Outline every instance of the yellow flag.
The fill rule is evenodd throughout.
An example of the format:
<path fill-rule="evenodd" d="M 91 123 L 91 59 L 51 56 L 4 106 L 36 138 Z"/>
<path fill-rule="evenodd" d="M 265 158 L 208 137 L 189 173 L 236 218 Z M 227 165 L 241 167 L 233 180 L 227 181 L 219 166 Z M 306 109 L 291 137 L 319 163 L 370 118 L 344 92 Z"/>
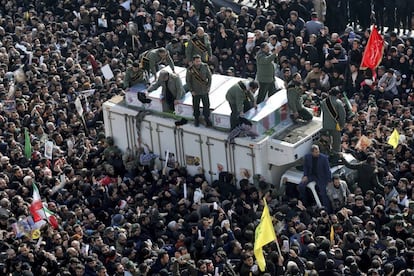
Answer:
<path fill-rule="evenodd" d="M 394 129 L 394 130 L 389 138 L 388 143 L 389 145 L 393 146 L 394 149 L 398 146 L 399 142 L 399 138 L 400 136 L 397 130 L 398 129 Z"/>
<path fill-rule="evenodd" d="M 330 229 L 330 238 L 331 246 L 334 244 L 335 236 L 334 228 L 332 224 L 331 226 Z"/>
<path fill-rule="evenodd" d="M 255 233 L 254 254 L 256 258 L 257 263 L 261 271 L 265 271 L 266 264 L 262 249 L 265 245 L 276 240 L 276 236 L 267 204 L 264 198 L 264 208 L 261 216 L 261 220 L 259 224 L 256 228 Z"/>

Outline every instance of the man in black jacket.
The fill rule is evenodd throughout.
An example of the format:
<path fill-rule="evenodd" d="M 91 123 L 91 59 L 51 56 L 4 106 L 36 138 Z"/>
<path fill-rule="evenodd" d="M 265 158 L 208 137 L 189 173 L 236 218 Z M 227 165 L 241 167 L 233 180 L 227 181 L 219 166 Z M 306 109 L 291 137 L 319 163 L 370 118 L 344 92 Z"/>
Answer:
<path fill-rule="evenodd" d="M 369 155 L 366 160 L 358 163 L 352 164 L 348 162 L 343 157 L 342 153 L 338 155 L 343 161 L 345 166 L 351 169 L 358 170 L 358 178 L 357 182 L 359 187 L 361 188 L 364 195 L 368 190 L 383 191 L 383 186 L 380 182 L 378 178 L 378 172 L 376 162 L 376 157 L 373 155 Z"/>

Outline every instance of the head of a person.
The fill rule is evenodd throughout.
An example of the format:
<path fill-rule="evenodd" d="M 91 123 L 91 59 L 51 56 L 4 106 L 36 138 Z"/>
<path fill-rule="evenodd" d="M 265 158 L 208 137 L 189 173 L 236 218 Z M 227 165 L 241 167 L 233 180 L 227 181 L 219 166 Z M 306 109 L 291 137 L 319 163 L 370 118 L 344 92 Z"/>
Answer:
<path fill-rule="evenodd" d="M 335 96 L 338 96 L 340 94 L 340 90 L 336 87 L 332 88 L 329 92 L 329 95 L 337 97 Z"/>
<path fill-rule="evenodd" d="M 168 53 L 166 49 L 164 48 L 159 48 L 158 51 L 159 56 L 162 58 L 166 57 Z"/>
<path fill-rule="evenodd" d="M 167 81 L 169 78 L 169 72 L 165 70 L 162 70 L 159 75 L 159 79 L 162 81 Z"/>
<path fill-rule="evenodd" d="M 318 145 L 312 145 L 311 152 L 312 156 L 314 157 L 318 157 L 320 154 L 320 150 Z"/>
<path fill-rule="evenodd" d="M 261 43 L 260 47 L 261 51 L 266 52 L 264 53 L 269 53 L 270 49 L 269 44 L 266 42 L 262 42 L 264 43 Z"/>
<path fill-rule="evenodd" d="M 292 22 L 296 22 L 298 19 L 298 12 L 296 11 L 291 11 L 290 14 L 290 19 Z"/>
<path fill-rule="evenodd" d="M 293 74 L 292 79 L 297 82 L 301 82 L 302 81 L 302 77 L 301 77 L 300 73 L 297 72 Z"/>
<path fill-rule="evenodd" d="M 169 261 L 169 256 L 167 251 L 161 250 L 158 254 L 158 258 L 161 264 L 164 265 L 168 263 Z"/>
<path fill-rule="evenodd" d="M 200 66 L 202 62 L 201 57 L 200 55 L 194 55 L 193 58 L 193 63 L 195 67 L 199 67 Z"/>
<path fill-rule="evenodd" d="M 250 91 L 254 92 L 252 93 L 256 92 L 256 91 L 259 87 L 259 85 L 257 81 L 251 81 L 250 83 L 249 81 L 249 85 L 248 83 Z"/>
<path fill-rule="evenodd" d="M 201 37 L 205 35 L 204 34 L 205 32 L 203 27 L 198 27 L 196 30 L 196 32 L 197 36 Z"/>
<path fill-rule="evenodd" d="M 333 175 L 333 184 L 337 189 L 340 185 L 340 180 L 341 180 L 339 175 L 338 174 L 334 174 L 336 175 Z"/>

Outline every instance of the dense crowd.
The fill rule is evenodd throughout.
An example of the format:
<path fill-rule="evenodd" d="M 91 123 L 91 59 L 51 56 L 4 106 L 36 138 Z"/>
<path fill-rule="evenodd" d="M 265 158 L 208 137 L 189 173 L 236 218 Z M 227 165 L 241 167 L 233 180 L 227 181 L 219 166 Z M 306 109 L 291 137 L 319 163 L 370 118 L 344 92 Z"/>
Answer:
<path fill-rule="evenodd" d="M 389 11 L 396 8 L 391 1 L 374 1 L 374 13 L 363 4 L 371 1 L 349 1 L 291 1 L 255 2 L 268 7 L 253 10 L 243 6 L 238 16 L 231 8 L 217 7 L 208 0 L 190 2 L 170 1 L 119 1 L 112 0 L 36 1 L 8 0 L 0 4 L 0 97 L 2 107 L 0 117 L 0 275 L 7 275 L 358 275 L 414 275 L 413 196 L 414 164 L 413 140 L 414 66 L 414 39 L 388 29 L 383 59 L 374 78 L 371 72 L 358 70 L 370 31 L 368 25 L 376 20 L 378 24 L 411 30 L 410 1 L 397 1 L 401 13 L 390 15 Z M 114 140 L 104 134 L 102 103 L 115 95 L 122 95 L 124 74 L 145 50 L 165 46 L 176 65 L 187 66 L 185 48 L 191 36 L 201 26 L 209 37 L 212 49 L 208 62 L 213 72 L 251 78 L 256 76 L 255 56 L 262 43 L 268 41 L 271 49 L 278 47 L 276 74 L 288 83 L 297 71 L 304 81 L 304 105 L 317 111 L 320 104 L 332 87 L 338 86 L 351 101 L 347 108 L 347 122 L 342 134 L 341 151 L 353 154 L 361 163 L 353 166 L 359 173 L 356 183 L 346 183 L 334 175 L 327 192 L 332 204 L 331 208 L 317 208 L 297 200 L 297 190 L 280 197 L 274 188 L 280 185 L 246 177 L 235 183 L 235 175 L 223 171 L 215 183 L 208 183 L 203 174 L 189 175 L 180 164 L 168 170 L 159 167 L 157 157 L 137 141 L 140 153 L 120 152 Z M 253 256 L 254 235 L 263 207 L 262 197 L 266 197 L 277 234 L 279 248 L 274 242 L 264 248 L 267 264 L 265 273 L 259 271 Z M 49 210 L 48 222 L 36 230 L 23 230 L 19 227 L 31 217 L 36 183 L 45 210 Z M 386 142 L 395 128 L 399 131 L 399 143 L 395 149 Z M 321 134 L 320 151 L 329 153 L 329 138 Z M 108 64 L 115 77 L 106 80 L 100 69 Z M 81 100 L 82 120 L 76 98 Z M 31 145 L 30 154 L 25 149 L 29 140 Z"/>

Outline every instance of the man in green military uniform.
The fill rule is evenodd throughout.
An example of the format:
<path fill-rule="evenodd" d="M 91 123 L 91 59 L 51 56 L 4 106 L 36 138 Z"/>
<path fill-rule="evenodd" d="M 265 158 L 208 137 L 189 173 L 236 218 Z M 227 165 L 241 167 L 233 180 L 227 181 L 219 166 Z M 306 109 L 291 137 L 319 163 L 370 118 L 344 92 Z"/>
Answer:
<path fill-rule="evenodd" d="M 153 75 L 155 79 L 156 81 L 157 79 L 156 73 L 158 70 L 158 65 L 161 64 L 168 64 L 173 72 L 175 72 L 174 63 L 168 51 L 164 48 L 155 48 L 157 49 L 152 49 L 145 52 L 140 56 L 141 65 L 148 73 Z"/>
<path fill-rule="evenodd" d="M 146 98 L 146 96 L 145 92 L 148 82 L 148 75 L 147 73 L 138 62 L 133 62 L 132 66 L 128 67 L 125 73 L 123 84 L 123 88 L 127 90 L 128 89 L 133 86 L 138 84 L 142 84 L 142 87 L 138 88 L 142 91 L 138 91 L 137 96 L 138 100 L 145 104 L 146 103 L 150 103 L 151 101 L 150 99 Z"/>
<path fill-rule="evenodd" d="M 147 75 L 144 69 L 140 67 L 138 62 L 134 62 L 131 66 L 127 68 L 124 78 L 123 85 L 123 89 L 127 89 L 139 83 L 141 83 L 145 84 L 148 82 L 147 79 Z"/>
<path fill-rule="evenodd" d="M 185 93 L 180 77 L 177 74 L 168 72 L 167 70 L 162 70 L 159 75 L 158 80 L 149 87 L 147 91 L 151 92 L 155 90 L 161 86 L 162 88 L 162 95 L 163 111 L 174 111 L 174 107 L 183 96 Z"/>
<path fill-rule="evenodd" d="M 338 153 L 341 151 L 341 130 L 344 128 L 346 120 L 346 114 L 344 106 L 342 102 L 338 97 L 341 93 L 338 88 L 334 87 L 329 92 L 329 96 L 321 102 L 321 109 L 323 113 L 322 122 L 323 126 L 323 130 L 327 131 L 332 138 L 332 148 L 333 152 Z"/>
<path fill-rule="evenodd" d="M 237 127 L 240 123 L 239 118 L 246 112 L 251 108 L 256 106 L 254 96 L 255 91 L 258 89 L 258 84 L 255 80 L 247 83 L 240 81 L 235 84 L 227 91 L 226 98 L 229 103 L 232 112 L 230 118 L 231 128 L 232 130 Z"/>
<path fill-rule="evenodd" d="M 189 91 L 191 91 L 193 99 L 193 113 L 195 121 L 195 126 L 198 127 L 199 126 L 200 106 L 200 100 L 203 104 L 203 113 L 205 120 L 207 126 L 212 126 L 212 122 L 210 120 L 210 110 L 209 93 L 212 81 L 212 75 L 208 65 L 205 63 L 203 63 L 200 55 L 195 55 L 192 60 L 192 65 L 187 69 L 186 78 L 186 83 L 188 87 Z"/>
<path fill-rule="evenodd" d="M 266 96 L 270 97 L 276 92 L 275 81 L 274 76 L 275 78 L 275 66 L 274 62 L 278 55 L 279 48 L 275 46 L 274 50 L 270 53 L 270 48 L 268 42 L 264 42 L 260 45 L 260 49 L 257 54 L 256 57 L 257 70 L 256 79 L 259 83 L 259 91 L 257 99 L 257 104 L 263 102 Z"/>
<path fill-rule="evenodd" d="M 207 35 L 202 27 L 198 27 L 196 31 L 196 34 L 194 34 L 188 43 L 186 50 L 186 57 L 188 61 L 191 61 L 193 56 L 198 55 L 201 57 L 202 61 L 203 62 L 207 63 L 210 59 L 212 55 L 212 50 L 210 41 L 208 35 Z"/>
<path fill-rule="evenodd" d="M 327 131 L 321 130 L 319 139 L 316 144 L 317 145 L 319 146 L 320 150 L 320 152 L 330 157 L 330 158 L 333 156 L 331 139 L 329 134 Z"/>
<path fill-rule="evenodd" d="M 291 113 L 291 117 L 294 122 L 299 122 L 299 120 L 303 120 L 306 122 L 312 121 L 313 115 L 303 106 L 303 96 L 302 81 L 300 73 L 295 73 L 292 79 L 288 85 L 287 94 L 288 106 Z"/>

